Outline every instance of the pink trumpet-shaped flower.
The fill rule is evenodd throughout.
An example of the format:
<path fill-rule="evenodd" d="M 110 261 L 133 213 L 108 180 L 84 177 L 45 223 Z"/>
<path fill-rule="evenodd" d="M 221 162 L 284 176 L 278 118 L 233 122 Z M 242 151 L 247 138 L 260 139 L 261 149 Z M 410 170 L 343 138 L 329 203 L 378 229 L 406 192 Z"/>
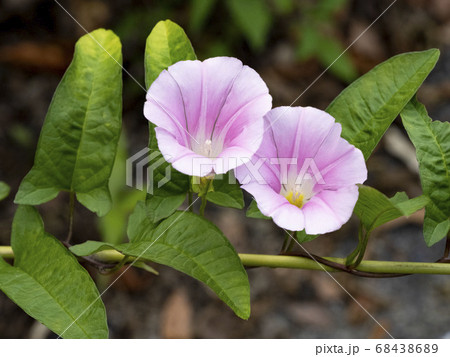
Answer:
<path fill-rule="evenodd" d="M 200 61 L 181 61 L 164 70 L 149 88 L 143 113 L 147 119 L 156 125 L 156 136 L 159 148 L 164 157 L 177 170 L 190 176 L 206 176 L 213 173 L 222 174 L 249 160 L 259 147 L 263 136 L 264 126 L 263 116 L 271 109 L 272 99 L 264 82 L 256 72 L 236 58 L 224 57 L 218 57 Z"/>
<path fill-rule="evenodd" d="M 236 168 L 236 176 L 244 189 L 253 195 L 258 207 L 263 214 L 271 217 L 277 225 L 288 230 L 299 231 L 305 229 L 307 234 L 320 234 L 336 230 L 349 220 L 358 198 L 358 183 L 363 183 L 367 177 L 367 170 L 362 152 L 341 137 L 341 125 L 335 122 L 334 118 L 325 112 L 311 107 L 280 107 L 270 111 L 265 117 L 266 127 L 262 144 L 250 162 Z"/>

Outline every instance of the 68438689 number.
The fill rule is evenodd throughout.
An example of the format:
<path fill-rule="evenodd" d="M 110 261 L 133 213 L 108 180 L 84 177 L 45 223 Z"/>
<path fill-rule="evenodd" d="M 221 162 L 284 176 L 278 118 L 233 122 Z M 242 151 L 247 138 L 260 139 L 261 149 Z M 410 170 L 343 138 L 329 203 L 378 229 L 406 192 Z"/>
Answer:
<path fill-rule="evenodd" d="M 399 354 L 413 353 L 422 354 L 420 353 L 427 354 L 434 354 L 438 352 L 438 344 L 403 344 L 399 343 L 391 344 L 385 343 L 383 344 L 377 344 L 375 349 L 376 353 L 390 353 L 394 354 L 398 353 Z"/>

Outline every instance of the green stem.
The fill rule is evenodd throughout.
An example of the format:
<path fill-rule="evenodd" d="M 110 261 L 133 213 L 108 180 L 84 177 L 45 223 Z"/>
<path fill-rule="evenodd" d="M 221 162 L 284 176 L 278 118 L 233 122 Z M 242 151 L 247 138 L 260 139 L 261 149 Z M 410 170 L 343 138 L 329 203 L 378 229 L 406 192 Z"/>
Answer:
<path fill-rule="evenodd" d="M 199 211 L 200 215 L 203 216 L 204 216 L 205 209 L 207 201 L 206 196 L 206 195 L 201 197 L 201 205 Z"/>
<path fill-rule="evenodd" d="M 69 227 L 67 236 L 65 242 L 67 244 L 69 244 L 72 237 L 73 229 L 74 206 L 75 204 L 75 196 L 74 192 L 71 191 L 69 194 L 70 199 L 69 204 Z"/>
<path fill-rule="evenodd" d="M 291 251 L 295 243 L 294 236 L 295 233 L 290 231 L 286 231 L 285 239 L 284 240 L 281 250 L 281 254 L 286 253 Z"/>
<path fill-rule="evenodd" d="M 0 246 L 0 256 L 4 258 L 5 259 L 12 259 L 14 258 L 14 254 L 11 247 L 9 246 Z"/>
<path fill-rule="evenodd" d="M 439 274 L 450 275 L 450 264 L 446 263 L 405 262 L 389 261 L 377 261 L 363 260 L 359 265 L 357 270 L 362 272 L 394 274 Z M 252 254 L 239 254 L 243 265 L 250 267 L 260 267 L 283 268 L 297 269 L 316 270 L 325 270 L 331 272 L 337 271 L 337 270 L 318 263 L 308 258 L 291 256 L 264 255 Z M 345 258 L 339 258 L 331 257 L 325 259 L 345 266 Z"/>
<path fill-rule="evenodd" d="M 435 274 L 450 275 L 450 263 L 405 262 L 389 261 L 379 261 L 363 260 L 358 266 L 357 271 L 370 273 L 387 274 Z M 243 264 L 248 267 L 260 267 L 281 268 L 314 270 L 324 270 L 330 272 L 336 272 L 337 270 L 314 261 L 308 258 L 282 255 L 238 254 Z M 93 257 L 99 261 L 106 263 L 115 263 L 123 261 L 124 255 L 114 250 L 104 250 L 93 255 Z M 15 256 L 10 246 L 0 246 L 0 256 L 11 259 Z M 330 257 L 325 259 L 345 266 L 345 258 L 340 258 Z M 133 257 L 129 257 L 126 262 L 132 261 Z"/>
<path fill-rule="evenodd" d="M 295 245 L 296 241 L 296 232 L 292 232 L 294 231 L 290 232 L 290 238 L 289 243 L 287 247 L 287 252 L 291 252 Z"/>
<path fill-rule="evenodd" d="M 116 266 L 108 271 L 108 273 L 112 273 L 117 271 L 121 269 L 125 264 L 129 262 L 130 258 L 131 257 L 127 255 L 123 255 L 122 259 L 119 262 Z"/>

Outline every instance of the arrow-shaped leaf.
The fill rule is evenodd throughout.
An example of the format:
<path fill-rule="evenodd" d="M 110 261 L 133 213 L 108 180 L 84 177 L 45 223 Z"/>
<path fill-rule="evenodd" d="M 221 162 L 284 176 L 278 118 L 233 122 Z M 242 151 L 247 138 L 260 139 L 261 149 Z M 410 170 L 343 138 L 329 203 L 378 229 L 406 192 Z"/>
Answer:
<path fill-rule="evenodd" d="M 450 228 L 450 123 L 446 122 L 432 121 L 428 115 L 425 107 L 414 98 L 406 105 L 401 114 L 403 123 L 408 134 L 416 149 L 416 154 L 419 164 L 420 175 L 423 192 L 430 197 L 430 203 L 426 206 L 424 224 L 424 235 L 427 245 L 431 246 L 445 237 Z"/>
<path fill-rule="evenodd" d="M 107 213 L 111 207 L 111 201 L 108 184 L 115 157 L 121 126 L 122 92 L 121 45 L 117 36 L 111 31 L 100 29 L 82 37 L 76 44 L 73 60 L 56 90 L 48 111 L 40 136 L 33 167 L 23 180 L 15 199 L 15 203 L 33 205 L 37 205 L 54 199 L 61 190 L 75 192 L 79 201 L 89 209 L 101 216 Z"/>
<path fill-rule="evenodd" d="M 149 220 L 143 203 L 139 203 L 130 219 L 133 229 L 129 228 L 131 243 L 113 246 L 98 242 L 88 242 L 70 248 L 74 254 L 81 256 L 89 255 L 103 249 L 114 248 L 126 255 L 138 257 L 172 267 L 201 281 L 211 288 L 240 318 L 247 319 L 250 314 L 250 305 L 249 284 L 246 272 L 235 250 L 220 230 L 210 222 L 199 216 L 189 212 L 176 212 L 157 226 Z"/>
<path fill-rule="evenodd" d="M 329 106 L 327 110 L 342 126 L 342 136 L 363 152 L 365 159 L 368 159 L 377 144 L 390 125 L 417 90 L 437 62 L 440 50 L 432 49 L 427 51 L 406 53 L 393 57 L 377 66 L 369 72 L 355 81 L 342 92 Z"/>
<path fill-rule="evenodd" d="M 28 314 L 41 322 L 57 334 L 65 338 L 108 338 L 108 333 L 105 309 L 96 286 L 85 269 L 79 264 L 74 256 L 56 239 L 44 231 L 42 220 L 35 208 L 28 206 L 19 206 L 13 221 L 11 244 L 15 255 L 14 266 L 10 265 L 0 258 L 0 289 Z"/>

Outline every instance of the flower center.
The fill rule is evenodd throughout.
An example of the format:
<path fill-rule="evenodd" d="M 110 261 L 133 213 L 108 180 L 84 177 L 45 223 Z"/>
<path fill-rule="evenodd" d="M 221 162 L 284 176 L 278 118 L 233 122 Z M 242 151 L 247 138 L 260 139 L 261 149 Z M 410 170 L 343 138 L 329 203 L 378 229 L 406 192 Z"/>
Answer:
<path fill-rule="evenodd" d="M 192 140 L 191 146 L 192 144 L 192 150 L 196 153 L 203 156 L 210 158 L 215 158 L 221 153 L 223 148 L 223 144 L 221 144 L 219 140 L 214 140 L 213 142 L 210 138 L 206 139 L 200 137 L 195 141 Z"/>
<path fill-rule="evenodd" d="M 285 197 L 290 203 L 298 207 L 298 208 L 302 208 L 302 207 L 304 203 L 304 196 L 302 193 L 293 191 L 290 191 Z"/>
<path fill-rule="evenodd" d="M 314 192 L 315 180 L 310 178 L 306 178 L 300 179 L 291 174 L 287 182 L 287 183 L 281 185 L 280 194 L 284 196 L 291 204 L 301 208 L 314 196 Z"/>
<path fill-rule="evenodd" d="M 203 149 L 205 153 L 205 156 L 210 157 L 212 150 L 212 141 L 208 139 L 204 141 L 204 144 Z"/>

